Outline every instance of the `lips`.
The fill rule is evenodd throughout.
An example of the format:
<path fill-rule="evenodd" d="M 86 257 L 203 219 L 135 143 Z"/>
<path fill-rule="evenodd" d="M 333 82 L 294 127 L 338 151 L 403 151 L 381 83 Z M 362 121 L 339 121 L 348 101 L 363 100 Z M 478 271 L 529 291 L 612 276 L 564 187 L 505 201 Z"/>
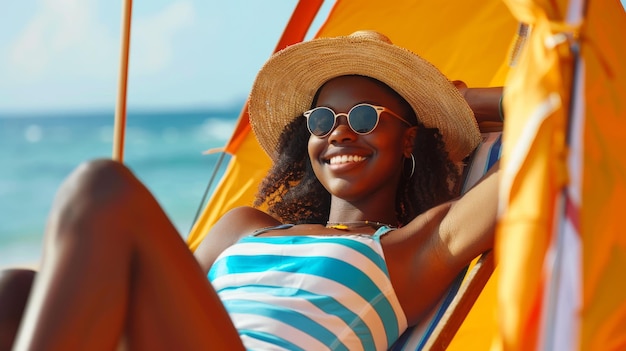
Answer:
<path fill-rule="evenodd" d="M 362 161 L 365 160 L 365 157 L 357 155 L 338 155 L 332 157 L 327 160 L 327 163 L 331 165 L 336 165 L 352 163 L 357 163 Z"/>

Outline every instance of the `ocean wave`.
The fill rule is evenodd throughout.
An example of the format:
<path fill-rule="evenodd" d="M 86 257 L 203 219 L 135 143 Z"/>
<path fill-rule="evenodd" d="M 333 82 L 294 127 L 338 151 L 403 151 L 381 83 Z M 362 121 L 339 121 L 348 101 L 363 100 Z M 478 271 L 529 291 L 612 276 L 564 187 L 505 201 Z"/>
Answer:
<path fill-rule="evenodd" d="M 79 164 L 91 159 L 111 156 L 113 137 L 113 115 L 102 114 L 96 116 L 72 117 L 20 118 L 0 120 L 0 161 L 4 165 L 0 170 L 0 193 L 5 211 L 0 211 L 0 265 L 28 262 L 38 259 L 46 219 L 54 194 L 65 177 Z M 170 217 L 175 226 L 186 232 L 194 216 L 209 179 L 214 170 L 219 155 L 201 155 L 204 150 L 225 145 L 232 133 L 239 111 L 224 111 L 217 113 L 209 111 L 199 111 L 190 113 L 129 114 L 127 122 L 128 126 L 124 151 L 124 161 L 155 195 Z"/>

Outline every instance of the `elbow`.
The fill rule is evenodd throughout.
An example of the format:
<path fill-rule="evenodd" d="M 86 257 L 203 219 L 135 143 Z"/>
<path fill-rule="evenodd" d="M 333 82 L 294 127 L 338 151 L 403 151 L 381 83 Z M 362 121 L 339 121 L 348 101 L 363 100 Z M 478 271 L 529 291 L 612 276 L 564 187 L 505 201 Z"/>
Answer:
<path fill-rule="evenodd" d="M 453 270 L 462 268 L 466 266 L 474 259 L 485 252 L 490 250 L 494 247 L 495 235 L 495 219 L 490 222 L 472 223 L 454 224 L 446 223 L 442 231 L 447 234 L 442 235 L 443 239 L 438 250 L 438 254 L 442 263 Z"/>

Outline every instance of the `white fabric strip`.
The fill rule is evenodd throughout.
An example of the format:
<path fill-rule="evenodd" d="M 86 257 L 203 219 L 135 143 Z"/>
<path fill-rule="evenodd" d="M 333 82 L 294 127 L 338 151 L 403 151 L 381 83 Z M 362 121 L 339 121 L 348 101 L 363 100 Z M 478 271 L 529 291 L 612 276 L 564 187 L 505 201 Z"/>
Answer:
<path fill-rule="evenodd" d="M 499 218 L 506 210 L 509 200 L 510 192 L 513 182 L 516 177 L 528 154 L 530 148 L 536 137 L 539 128 L 546 118 L 560 106 L 561 102 L 560 96 L 556 93 L 551 93 L 546 100 L 539 105 L 528 120 L 520 137 L 510 154 L 510 158 L 502 170 L 498 214 Z"/>
<path fill-rule="evenodd" d="M 351 328 L 340 318 L 335 316 L 326 316 L 324 311 L 305 299 L 299 299 L 289 298 L 290 307 L 297 311 L 307 311 L 307 316 L 316 322 L 328 328 L 330 332 L 336 335 L 338 339 L 343 340 L 352 347 L 351 351 L 363 350 L 361 346 L 361 341 Z M 224 301 L 242 299 L 257 301 L 262 301 L 274 305 L 282 305 L 279 303 L 272 303 L 276 300 L 280 300 L 280 297 L 272 296 L 267 294 L 257 293 L 227 293 L 220 294 L 220 298 Z M 270 332 L 274 334 L 275 330 L 262 327 L 260 328 L 254 328 Z M 343 331 L 342 335 L 337 335 L 334 331 Z M 323 322 L 318 318 L 323 315 L 324 320 Z M 257 318 L 255 313 L 253 318 L 247 320 L 252 320 Z M 279 321 L 275 321 L 272 325 L 274 325 Z"/>
<path fill-rule="evenodd" d="M 344 306 L 357 315 L 362 313 L 361 307 L 368 304 L 359 294 L 339 283 L 322 277 L 304 274 L 296 274 L 289 272 L 283 272 L 273 271 L 265 273 L 264 278 L 264 284 L 285 288 L 303 289 L 315 294 L 330 296 L 338 296 L 337 300 Z M 247 273 L 243 274 L 233 274 L 217 278 L 212 283 L 218 292 L 223 286 L 242 286 L 255 283 L 258 278 L 258 274 L 254 273 Z M 384 331 L 384 324 L 377 313 L 370 313 L 361 317 L 370 330 Z M 386 336 L 383 331 L 381 334 L 382 340 L 376 340 L 377 347 L 386 348 L 387 343 Z M 225 299 L 229 297 L 225 294 L 220 293 L 220 297 Z M 375 339 L 379 335 L 374 335 Z"/>
<path fill-rule="evenodd" d="M 380 286 L 389 279 L 386 274 L 373 261 L 366 259 L 354 259 L 355 255 L 362 256 L 360 252 L 337 243 L 319 241 L 311 244 L 296 244 L 297 250 L 290 248 L 289 255 L 296 257 L 312 257 L 323 256 L 329 258 L 333 258 L 347 263 L 366 273 L 390 301 L 395 312 L 404 319 L 406 319 L 393 290 L 390 291 L 391 286 Z M 238 244 L 235 251 L 229 251 L 228 254 L 255 256 L 262 252 L 265 254 L 284 255 L 284 244 L 256 243 L 242 243 Z M 373 242 L 378 246 L 376 251 L 383 258 L 382 250 L 377 242 Z M 371 238 L 353 237 L 352 238 L 362 241 L 366 240 L 372 242 Z M 346 255 L 347 248 L 354 253 L 352 255 Z M 369 247 L 373 246 L 366 243 Z"/>
<path fill-rule="evenodd" d="M 278 322 L 275 320 L 262 316 L 256 315 L 252 318 L 248 315 L 244 314 L 239 314 L 233 313 L 236 329 L 245 328 L 239 321 L 248 321 L 252 319 L 259 324 L 255 329 L 259 330 L 263 329 L 263 326 L 270 324 L 279 326 L 283 333 L 281 333 L 281 337 L 295 345 L 297 345 L 306 350 L 326 350 L 327 348 L 324 344 L 302 331 L 287 324 Z M 254 338 L 246 337 L 245 344 L 247 349 L 258 350 L 267 350 L 267 343 Z"/>

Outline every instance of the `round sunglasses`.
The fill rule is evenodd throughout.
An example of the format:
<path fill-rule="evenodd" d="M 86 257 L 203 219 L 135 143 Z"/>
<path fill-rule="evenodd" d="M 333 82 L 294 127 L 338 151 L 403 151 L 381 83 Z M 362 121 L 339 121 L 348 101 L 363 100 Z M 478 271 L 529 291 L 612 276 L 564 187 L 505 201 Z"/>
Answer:
<path fill-rule="evenodd" d="M 317 107 L 302 113 L 307 119 L 307 127 L 311 134 L 321 138 L 327 136 L 335 127 L 337 122 L 337 118 L 342 115 L 347 117 L 349 127 L 357 134 L 364 135 L 371 133 L 377 126 L 382 112 L 386 112 L 392 116 L 397 118 L 409 126 L 413 126 L 397 114 L 384 107 L 363 103 L 353 106 L 348 113 L 336 113 L 331 109 L 327 107 Z"/>

